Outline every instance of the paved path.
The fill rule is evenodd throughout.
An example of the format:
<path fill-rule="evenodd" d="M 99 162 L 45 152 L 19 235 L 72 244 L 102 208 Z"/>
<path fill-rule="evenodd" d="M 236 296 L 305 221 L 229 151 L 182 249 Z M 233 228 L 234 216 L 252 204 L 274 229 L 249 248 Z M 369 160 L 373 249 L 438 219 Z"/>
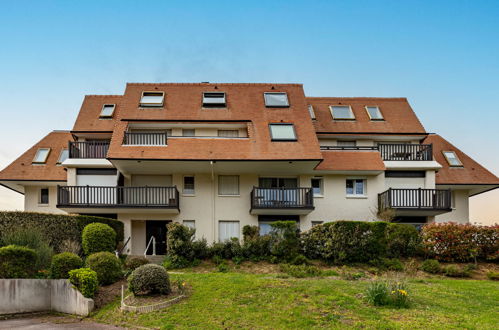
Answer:
<path fill-rule="evenodd" d="M 0 329 L 4 329 L 41 330 L 64 329 L 91 329 L 118 330 L 123 328 L 93 322 L 71 317 L 65 317 L 50 315 L 38 315 L 36 316 L 28 316 L 24 318 L 16 318 L 5 320 L 0 320 Z"/>

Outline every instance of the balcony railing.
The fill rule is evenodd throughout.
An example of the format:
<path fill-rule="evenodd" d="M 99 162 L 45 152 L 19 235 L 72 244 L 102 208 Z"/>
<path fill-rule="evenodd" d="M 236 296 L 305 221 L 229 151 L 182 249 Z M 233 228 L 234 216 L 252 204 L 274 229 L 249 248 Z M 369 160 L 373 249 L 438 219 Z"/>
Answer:
<path fill-rule="evenodd" d="M 385 192 L 378 194 L 378 207 L 379 211 L 387 209 L 428 210 L 451 210 L 451 190 L 427 189 L 394 189 L 390 188 Z"/>
<path fill-rule="evenodd" d="M 381 154 L 382 159 L 386 161 L 429 161 L 433 160 L 432 145 L 430 144 L 379 144 L 378 147 Z"/>
<path fill-rule="evenodd" d="M 104 207 L 141 208 L 172 208 L 179 209 L 179 193 L 176 187 L 152 187 L 148 186 L 138 187 L 110 186 L 58 186 L 58 207 L 96 207 L 100 208 Z"/>
<path fill-rule="evenodd" d="M 251 193 L 251 209 L 314 209 L 313 200 L 313 193 L 312 188 L 264 188 L 254 187 Z"/>
<path fill-rule="evenodd" d="M 167 145 L 167 133 L 139 132 L 125 132 L 123 143 L 125 145 L 137 145 L 142 146 L 146 145 L 153 146 L 160 146 Z"/>
<path fill-rule="evenodd" d="M 69 141 L 69 158 L 90 159 L 101 159 L 106 158 L 109 147 L 109 141 L 96 141 L 74 142 Z"/>

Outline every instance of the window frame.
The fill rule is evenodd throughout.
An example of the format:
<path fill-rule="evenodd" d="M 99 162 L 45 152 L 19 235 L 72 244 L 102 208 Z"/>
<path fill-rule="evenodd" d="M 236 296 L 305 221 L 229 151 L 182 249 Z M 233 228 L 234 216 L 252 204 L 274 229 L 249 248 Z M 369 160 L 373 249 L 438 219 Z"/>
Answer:
<path fill-rule="evenodd" d="M 192 229 L 196 229 L 196 222 L 195 220 L 185 219 L 186 220 L 182 220 L 182 225 L 183 225 L 187 227 Z M 192 223 L 193 225 L 194 226 L 190 226 L 186 225 L 186 221 L 188 223 Z"/>
<path fill-rule="evenodd" d="M 49 187 L 39 188 L 38 204 L 46 206 L 50 204 L 50 189 L 48 188 Z M 47 192 L 46 197 L 46 201 L 45 203 L 43 199 L 44 193 L 43 195 L 42 191 L 46 191 Z"/>
<path fill-rule="evenodd" d="M 217 129 L 217 137 L 224 138 L 239 138 L 239 130 L 237 129 Z M 223 136 L 219 134 L 222 132 L 236 132 L 236 136 Z"/>
<path fill-rule="evenodd" d="M 322 177 L 312 177 L 311 179 L 311 184 L 313 195 L 313 197 L 324 197 L 324 178 Z M 314 189 L 313 183 L 312 183 L 314 180 L 318 180 L 319 182 L 319 186 L 320 192 L 317 194 L 315 194 Z"/>
<path fill-rule="evenodd" d="M 293 123 L 268 123 L 271 140 L 271 142 L 294 142 L 298 141 L 298 137 L 297 136 L 295 127 Z M 291 126 L 293 131 L 294 138 L 274 138 L 272 130 L 272 126 Z"/>
<path fill-rule="evenodd" d="M 190 129 L 192 128 L 182 128 L 182 137 L 195 137 L 196 135 L 196 129 L 194 128 Z M 192 131 L 193 133 L 193 135 L 184 135 L 184 131 Z"/>
<path fill-rule="evenodd" d="M 289 108 L 290 106 L 289 98 L 287 92 L 264 92 L 264 103 L 266 108 Z M 286 105 L 269 105 L 267 102 L 267 97 L 265 96 L 269 94 L 284 94 L 286 97 Z"/>
<path fill-rule="evenodd" d="M 144 108 L 160 108 L 164 107 L 165 93 L 166 92 L 160 91 L 142 91 L 141 97 L 139 101 L 139 107 Z M 142 99 L 147 95 L 144 95 L 149 93 L 152 94 L 162 94 L 161 97 L 161 103 L 146 103 L 142 102 Z"/>
<path fill-rule="evenodd" d="M 346 178 L 345 183 L 345 193 L 347 198 L 366 198 L 368 197 L 367 192 L 367 179 L 363 178 Z M 356 185 L 357 181 L 362 181 L 363 185 L 363 190 L 362 194 L 357 194 L 356 191 Z M 354 181 L 353 189 L 353 193 L 351 194 L 348 193 L 347 188 L 348 181 Z"/>
<path fill-rule="evenodd" d="M 69 158 L 69 149 L 65 148 L 64 148 L 60 151 L 58 159 L 56 164 L 59 165 L 61 165 L 64 161 Z M 66 159 L 62 161 L 61 160 L 62 156 L 65 151 L 67 154 L 67 155 Z"/>
<path fill-rule="evenodd" d="M 333 120 L 342 121 L 355 121 L 356 119 L 355 115 L 351 106 L 349 105 L 331 105 L 329 106 L 331 115 L 333 119 Z M 348 107 L 349 110 L 352 117 L 353 118 L 335 118 L 334 113 L 334 107 Z"/>
<path fill-rule="evenodd" d="M 384 116 L 379 106 L 365 106 L 366 111 L 371 121 L 385 121 Z M 370 112 L 369 112 L 368 108 L 376 108 L 378 112 L 381 117 L 382 118 L 374 118 L 372 117 Z"/>
<path fill-rule="evenodd" d="M 449 150 L 443 150 L 442 153 L 450 167 L 464 167 L 463 163 L 462 162 L 457 155 L 455 151 Z M 459 164 L 451 164 L 449 157 L 448 158 L 447 153 L 452 153 Z"/>
<path fill-rule="evenodd" d="M 227 106 L 227 100 L 226 93 L 224 92 L 219 92 L 213 91 L 211 92 L 203 92 L 202 95 L 202 107 L 205 108 L 209 109 L 218 108 L 226 108 Z M 205 94 L 223 94 L 223 103 L 205 103 Z"/>
<path fill-rule="evenodd" d="M 308 108 L 309 114 L 312 120 L 316 120 L 316 116 L 315 111 L 313 107 L 313 105 L 308 105 Z"/>
<path fill-rule="evenodd" d="M 113 118 L 116 107 L 116 104 L 103 104 L 99 117 L 99 119 L 108 119 Z M 108 107 L 111 106 L 112 108 L 111 114 L 107 115 L 104 115 L 103 112 L 106 107 Z"/>
<path fill-rule="evenodd" d="M 195 175 L 185 175 L 183 176 L 182 187 L 182 195 L 185 196 L 194 196 L 195 194 L 196 189 L 195 188 L 196 184 L 195 183 Z M 192 184 L 193 186 L 192 191 L 191 193 L 189 189 L 187 192 L 185 185 L 186 187 L 185 179 L 188 177 L 192 177 L 193 178 L 193 182 Z"/>
<path fill-rule="evenodd" d="M 238 175 L 220 175 L 219 173 L 217 180 L 217 192 L 218 196 L 225 197 L 239 197 L 240 195 L 240 176 Z M 220 183 L 220 178 L 223 177 L 237 177 L 237 194 L 221 194 L 220 191 L 221 184 Z"/>
<path fill-rule="evenodd" d="M 51 152 L 51 148 L 41 147 L 42 148 L 38 148 L 32 161 L 32 164 L 46 164 L 46 163 Z M 45 156 L 42 160 L 37 161 L 38 156 L 41 151 L 42 150 L 47 150 L 47 152 Z"/>

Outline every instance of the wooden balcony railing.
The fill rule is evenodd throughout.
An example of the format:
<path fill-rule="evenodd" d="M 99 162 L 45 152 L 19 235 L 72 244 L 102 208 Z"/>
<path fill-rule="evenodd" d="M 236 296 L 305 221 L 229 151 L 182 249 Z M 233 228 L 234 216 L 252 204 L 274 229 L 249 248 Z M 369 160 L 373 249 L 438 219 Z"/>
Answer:
<path fill-rule="evenodd" d="M 110 186 L 58 186 L 58 207 L 100 207 L 145 208 L 172 208 L 179 209 L 179 193 L 176 187 L 152 187 L 148 186 L 138 187 Z"/>
<path fill-rule="evenodd" d="M 392 209 L 423 210 L 451 210 L 451 190 L 427 189 L 394 189 L 390 188 L 385 192 L 378 194 L 378 207 L 379 211 L 391 208 Z"/>
<path fill-rule="evenodd" d="M 69 159 L 102 159 L 106 158 L 109 147 L 109 141 L 96 141 L 74 142 L 70 141 L 68 146 L 69 154 Z"/>
<path fill-rule="evenodd" d="M 313 193 L 312 188 L 264 188 L 254 187 L 251 193 L 251 209 L 314 209 L 313 198 Z"/>
<path fill-rule="evenodd" d="M 381 154 L 382 159 L 386 161 L 429 161 L 433 160 L 432 144 L 379 144 L 378 148 Z"/>
<path fill-rule="evenodd" d="M 167 133 L 139 132 L 125 132 L 123 143 L 123 145 L 136 145 L 145 146 L 149 145 L 150 146 L 160 146 L 167 145 Z"/>

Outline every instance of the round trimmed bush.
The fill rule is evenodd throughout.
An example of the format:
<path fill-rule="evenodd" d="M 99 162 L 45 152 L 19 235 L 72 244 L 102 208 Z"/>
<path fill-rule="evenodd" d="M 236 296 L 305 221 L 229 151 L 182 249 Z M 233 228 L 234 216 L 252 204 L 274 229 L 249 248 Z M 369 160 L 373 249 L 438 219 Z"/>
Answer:
<path fill-rule="evenodd" d="M 98 281 L 101 285 L 106 285 L 114 283 L 123 277 L 123 274 L 120 261 L 113 253 L 107 252 L 100 252 L 90 255 L 86 260 L 86 265 L 91 269 L 97 273 Z"/>
<path fill-rule="evenodd" d="M 69 271 L 69 279 L 70 283 L 74 285 L 82 294 L 84 296 L 88 298 L 93 298 L 94 295 L 98 288 L 98 281 L 96 272 L 88 268 L 80 268 Z"/>
<path fill-rule="evenodd" d="M 132 271 L 141 266 L 150 263 L 148 259 L 144 257 L 131 257 L 129 255 L 126 259 L 124 266 L 125 266 L 125 269 Z"/>
<path fill-rule="evenodd" d="M 0 248 L 0 278 L 27 278 L 32 277 L 35 271 L 35 264 L 37 260 L 37 255 L 35 250 L 26 247 L 14 245 L 9 245 Z"/>
<path fill-rule="evenodd" d="M 116 245 L 116 232 L 108 225 L 100 223 L 92 223 L 84 227 L 82 234 L 82 246 L 85 254 L 88 255 L 99 252 L 114 252 Z"/>
<path fill-rule="evenodd" d="M 428 259 L 423 262 L 421 266 L 421 269 L 427 273 L 436 274 L 441 272 L 441 268 L 440 263 L 436 260 L 432 259 Z"/>
<path fill-rule="evenodd" d="M 53 256 L 51 266 L 51 277 L 56 279 L 60 279 L 69 278 L 69 271 L 82 267 L 83 263 L 82 259 L 77 255 L 73 253 L 69 252 L 63 252 Z"/>
<path fill-rule="evenodd" d="M 134 270 L 128 280 L 129 289 L 136 295 L 159 294 L 167 294 L 171 292 L 170 283 L 168 274 L 164 268 L 158 265 L 154 264 L 148 264 L 141 266 Z"/>

